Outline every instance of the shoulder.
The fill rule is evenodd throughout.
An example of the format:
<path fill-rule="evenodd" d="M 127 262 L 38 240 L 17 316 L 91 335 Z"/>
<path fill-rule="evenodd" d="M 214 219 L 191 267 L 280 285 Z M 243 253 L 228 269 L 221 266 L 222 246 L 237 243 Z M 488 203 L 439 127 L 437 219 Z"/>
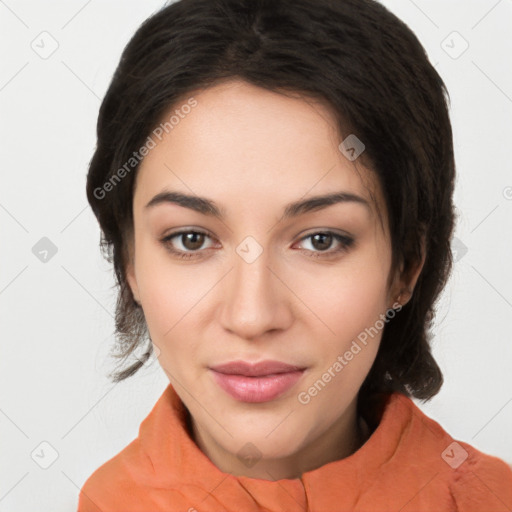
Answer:
<path fill-rule="evenodd" d="M 512 509 L 512 469 L 510 464 L 499 458 L 482 452 L 466 442 L 455 439 L 437 422 L 428 416 L 409 398 L 396 394 L 393 397 L 394 409 L 402 411 L 403 416 L 407 417 L 406 427 L 402 433 L 402 441 L 409 439 L 405 444 L 410 448 L 416 446 L 415 452 L 423 468 L 430 468 L 440 489 L 445 489 L 449 492 L 458 512 L 486 512 Z"/>
<path fill-rule="evenodd" d="M 444 456 L 453 455 L 452 460 L 459 458 L 461 464 L 456 467 L 451 480 L 450 490 L 457 505 L 458 510 L 462 511 L 499 510 L 512 510 L 512 467 L 500 458 L 484 453 L 467 443 L 460 441 L 455 441 L 451 451 Z"/>
<path fill-rule="evenodd" d="M 113 457 L 105 462 L 90 475 L 81 488 L 79 496 L 78 512 L 106 512 L 113 509 L 108 507 L 114 506 L 114 500 L 116 506 L 123 505 L 128 506 L 133 494 L 137 493 L 136 476 L 133 468 L 140 468 L 140 471 L 148 470 L 147 465 L 152 463 L 141 451 L 138 438 Z"/>
<path fill-rule="evenodd" d="M 190 503 L 182 489 L 174 488 L 171 483 L 167 481 L 167 474 L 161 474 L 141 445 L 140 438 L 137 438 L 116 455 L 97 468 L 87 479 L 80 490 L 77 512 L 135 512 L 183 510 L 191 510 Z"/>

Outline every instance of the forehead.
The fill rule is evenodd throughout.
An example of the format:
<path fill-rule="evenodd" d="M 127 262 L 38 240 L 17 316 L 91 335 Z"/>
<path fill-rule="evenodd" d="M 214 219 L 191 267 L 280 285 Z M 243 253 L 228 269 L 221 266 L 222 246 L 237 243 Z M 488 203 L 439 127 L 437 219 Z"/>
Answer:
<path fill-rule="evenodd" d="M 192 94 L 172 107 L 163 118 L 163 124 L 193 96 L 196 104 L 192 109 L 184 109 L 173 126 L 161 135 L 161 140 L 155 139 L 156 145 L 144 158 L 138 171 L 135 202 L 147 201 L 165 188 L 215 198 L 219 204 L 233 204 L 251 209 L 261 208 L 261 198 L 279 204 L 292 202 L 304 196 L 340 191 L 357 194 L 367 199 L 373 210 L 375 197 L 379 198 L 379 190 L 373 173 L 357 161 L 350 162 L 339 149 L 340 139 L 334 115 L 325 104 L 303 97 L 290 97 L 254 86 L 245 82 L 233 80 Z"/>

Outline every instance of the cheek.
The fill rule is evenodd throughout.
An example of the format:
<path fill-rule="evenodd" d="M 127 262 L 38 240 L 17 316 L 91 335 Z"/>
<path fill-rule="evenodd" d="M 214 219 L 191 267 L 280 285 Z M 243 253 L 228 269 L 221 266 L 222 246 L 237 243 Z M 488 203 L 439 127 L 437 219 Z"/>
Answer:
<path fill-rule="evenodd" d="M 315 326 L 310 328 L 312 335 L 317 342 L 315 349 L 315 366 L 311 374 L 300 391 L 299 402 L 306 405 L 308 413 L 311 417 L 318 417 L 320 425 L 327 426 L 336 420 L 359 390 L 371 367 L 377 354 L 382 334 L 381 314 L 385 313 L 386 305 L 386 282 L 387 274 L 375 264 L 373 268 L 367 266 L 364 270 L 353 267 L 351 272 L 345 272 L 332 276 L 321 289 L 318 282 L 311 297 L 321 322 L 314 318 Z"/>
<path fill-rule="evenodd" d="M 368 257 L 361 257 L 333 267 L 315 275 L 304 273 L 297 295 L 304 297 L 303 302 L 317 316 L 311 317 L 311 312 L 307 311 L 309 317 L 314 318 L 319 326 L 319 335 L 319 339 L 325 339 L 336 344 L 345 343 L 358 335 L 360 331 L 374 324 L 381 314 L 386 311 L 387 283 L 387 270 L 386 263 L 377 259 Z"/>
<path fill-rule="evenodd" d="M 176 345 L 173 349 L 179 350 L 179 345 L 172 340 L 185 339 L 190 350 L 195 336 L 184 336 L 183 329 L 187 326 L 191 316 L 197 319 L 201 305 L 201 301 L 212 285 L 210 281 L 214 277 L 198 272 L 197 267 L 176 264 L 169 261 L 169 256 L 162 250 L 152 243 L 141 240 L 137 249 L 136 267 L 137 281 L 140 297 L 144 306 L 144 313 L 152 341 L 158 346 L 164 356 L 170 344 Z"/>
<path fill-rule="evenodd" d="M 356 394 L 374 362 L 379 346 L 382 333 L 382 325 L 381 316 L 386 310 L 388 258 L 386 253 L 382 252 L 381 258 L 377 258 L 377 251 L 361 251 L 356 258 L 346 260 L 346 264 L 342 264 L 326 273 L 304 281 L 303 293 L 308 289 L 308 305 L 319 317 L 310 316 L 306 327 L 311 333 L 311 337 L 317 340 L 315 351 L 315 368 L 302 390 L 311 400 L 311 411 L 323 411 L 325 422 L 333 421 L 348 404 L 346 400 Z"/>
<path fill-rule="evenodd" d="M 352 341 L 367 328 L 371 327 L 385 310 L 387 260 L 382 250 L 379 258 L 378 251 L 366 248 L 353 257 L 348 257 L 335 265 L 330 266 L 319 264 L 313 266 L 309 263 L 289 274 L 283 268 L 282 273 L 284 281 L 292 284 L 293 293 L 287 299 L 294 310 L 295 320 L 307 333 L 304 337 L 316 339 L 318 344 L 314 352 L 319 368 L 330 365 L 350 348 Z M 198 357 L 201 351 L 199 346 L 200 334 L 209 329 L 208 322 L 212 320 L 211 309 L 213 297 L 218 297 L 214 289 L 224 271 L 206 261 L 198 265 L 177 264 L 164 250 L 148 237 L 141 236 L 137 241 L 136 273 L 140 296 L 144 305 L 144 312 L 152 341 L 161 350 L 160 362 L 167 364 L 168 353 L 172 352 L 174 361 Z M 366 349 L 357 359 L 372 357 L 373 350 Z M 378 345 L 378 339 L 373 338 L 373 345 Z M 300 274 L 299 280 L 296 274 L 298 270 Z"/>

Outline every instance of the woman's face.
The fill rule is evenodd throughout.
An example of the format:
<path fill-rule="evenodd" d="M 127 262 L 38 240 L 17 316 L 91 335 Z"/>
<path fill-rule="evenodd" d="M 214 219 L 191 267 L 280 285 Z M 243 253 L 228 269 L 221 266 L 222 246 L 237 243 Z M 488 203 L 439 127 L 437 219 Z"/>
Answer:
<path fill-rule="evenodd" d="M 386 287 L 391 265 L 391 250 L 385 206 L 377 182 L 359 160 L 351 161 L 338 149 L 341 142 L 329 109 L 315 102 L 289 98 L 237 80 L 194 94 L 197 105 L 163 136 L 140 164 L 134 195 L 134 251 L 127 277 L 135 297 L 141 302 L 152 340 L 157 349 L 160 364 L 192 416 L 195 440 L 222 470 L 268 479 L 273 467 L 278 475 L 287 477 L 337 458 L 342 453 L 325 455 L 331 437 L 333 446 L 343 446 L 344 440 L 354 439 L 356 395 L 376 356 L 388 308 L 393 305 L 400 285 Z M 290 367 L 250 366 L 263 360 L 284 363 Z M 340 193 L 339 200 L 329 202 L 313 199 Z M 248 363 L 223 369 L 218 367 L 234 361 Z M 377 216 L 375 199 L 383 217 Z"/>

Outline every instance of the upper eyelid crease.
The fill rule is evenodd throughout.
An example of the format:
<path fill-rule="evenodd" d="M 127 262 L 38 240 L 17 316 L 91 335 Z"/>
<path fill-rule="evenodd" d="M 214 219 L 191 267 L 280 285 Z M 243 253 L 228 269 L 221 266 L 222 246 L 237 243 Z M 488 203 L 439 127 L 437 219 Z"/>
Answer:
<path fill-rule="evenodd" d="M 352 236 L 339 233 L 329 229 L 322 230 L 321 228 L 304 235 L 297 242 L 302 242 L 311 238 L 315 235 L 321 233 L 330 235 L 339 243 L 346 246 L 351 246 L 355 241 Z M 191 233 L 201 234 L 208 238 L 215 239 L 215 237 L 208 233 L 198 229 L 182 229 L 182 230 L 174 232 L 164 236 L 161 240 L 162 243 L 169 244 L 172 239 L 177 238 L 183 235 Z M 202 250 L 190 251 L 189 254 L 200 253 Z M 179 250 L 178 252 L 182 252 L 186 253 L 188 252 Z M 326 255 L 331 251 L 325 251 Z M 318 252 L 322 254 L 322 251 Z"/>
<path fill-rule="evenodd" d="M 371 211 L 371 208 L 367 200 L 355 194 L 346 192 L 337 192 L 330 194 L 312 197 L 304 200 L 300 200 L 286 205 L 284 212 L 279 222 L 304 214 L 311 211 L 316 211 L 335 204 L 353 202 L 351 203 L 360 204 Z M 224 221 L 226 217 L 226 211 L 207 198 L 172 191 L 164 190 L 155 196 L 147 203 L 145 209 L 150 208 L 160 204 L 172 203 L 196 211 L 201 214 L 214 217 Z"/>

